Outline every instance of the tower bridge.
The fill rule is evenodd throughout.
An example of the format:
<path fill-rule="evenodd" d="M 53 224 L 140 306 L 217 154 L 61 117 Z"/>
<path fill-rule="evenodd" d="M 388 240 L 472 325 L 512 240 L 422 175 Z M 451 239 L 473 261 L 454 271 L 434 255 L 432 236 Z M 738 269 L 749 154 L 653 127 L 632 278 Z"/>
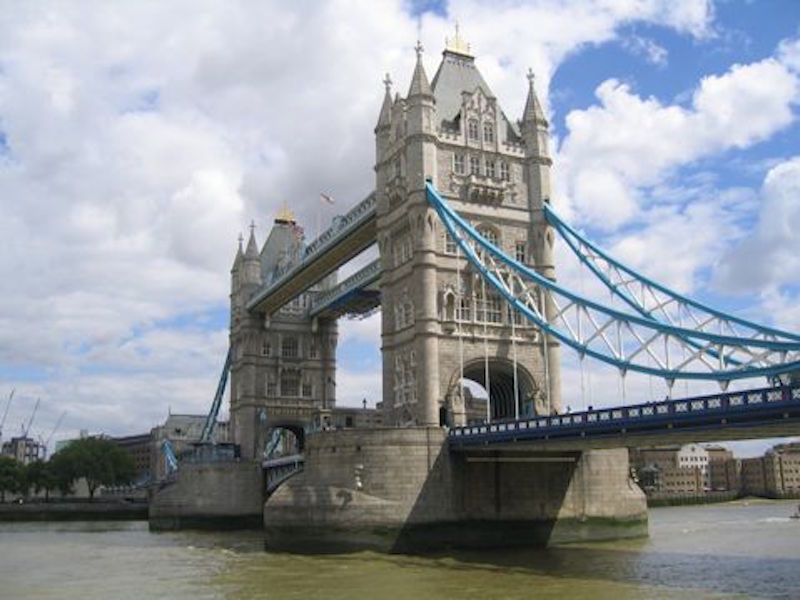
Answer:
<path fill-rule="evenodd" d="M 393 95 L 388 75 L 376 128 L 375 190 L 307 245 L 291 213 L 281 213 L 260 250 L 252 230 L 245 250 L 240 243 L 231 273 L 230 387 L 231 432 L 243 462 L 233 470 L 184 473 L 211 488 L 265 488 L 252 480 L 264 468 L 268 496 L 262 515 L 270 536 L 288 542 L 391 529 L 390 542 L 367 535 L 366 542 L 396 549 L 440 542 L 453 536 L 468 544 L 503 543 L 505 531 L 530 531 L 530 541 L 642 534 L 647 512 L 641 491 L 629 481 L 626 447 L 665 443 L 800 434 L 800 336 L 726 314 L 669 290 L 616 260 L 559 217 L 550 205 L 549 126 L 529 74 L 526 104 L 520 121 L 509 120 L 479 71 L 467 46 L 458 36 L 446 48 L 434 79 L 428 82 L 419 45 L 407 96 Z M 633 372 L 663 379 L 670 391 L 678 379 L 719 382 L 720 394 L 563 414 L 561 391 L 561 349 L 613 367 L 624 377 Z M 341 316 L 366 314 L 381 307 L 382 396 L 379 409 L 342 409 L 336 406 L 337 321 Z M 610 301 L 596 301 L 557 282 L 554 247 L 559 238 L 610 295 Z M 151 505 L 156 517 L 173 517 L 187 506 L 178 485 Z M 379 257 L 339 283 L 337 269 L 374 245 Z M 232 507 L 224 496 L 216 502 L 237 515 L 254 513 L 263 500 L 249 496 Z M 273 456 L 275 430 L 291 431 L 295 442 L 284 456 Z M 772 379 L 778 387 L 752 390 L 727 390 L 731 381 Z M 487 400 L 473 398 L 464 383 L 470 379 L 488 391 Z M 596 524 L 610 519 L 623 525 L 613 533 Z"/>

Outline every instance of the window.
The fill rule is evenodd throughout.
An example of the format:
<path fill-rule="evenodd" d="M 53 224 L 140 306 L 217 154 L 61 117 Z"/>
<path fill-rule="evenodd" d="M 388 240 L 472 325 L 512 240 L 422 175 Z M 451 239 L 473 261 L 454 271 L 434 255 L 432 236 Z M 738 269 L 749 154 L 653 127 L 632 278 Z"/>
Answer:
<path fill-rule="evenodd" d="M 456 254 L 457 250 L 456 243 L 448 231 L 445 234 L 445 253 L 453 255 Z"/>
<path fill-rule="evenodd" d="M 473 175 L 480 175 L 480 159 L 473 155 L 470 159 L 470 173 Z"/>
<path fill-rule="evenodd" d="M 395 177 L 400 177 L 402 172 L 402 169 L 401 160 L 399 156 L 395 161 Z"/>
<path fill-rule="evenodd" d="M 488 293 L 485 311 L 486 315 L 486 320 L 488 323 L 499 324 L 502 322 L 501 311 L 501 301 L 498 295 L 494 293 Z"/>
<path fill-rule="evenodd" d="M 495 162 L 494 160 L 487 160 L 486 163 L 486 176 L 491 178 L 495 178 L 496 175 Z"/>
<path fill-rule="evenodd" d="M 522 263 L 526 263 L 526 242 L 522 241 L 517 241 L 515 244 L 515 258 L 518 262 Z"/>
<path fill-rule="evenodd" d="M 468 119 L 468 138 L 471 140 L 478 141 L 478 121 L 475 119 Z"/>
<path fill-rule="evenodd" d="M 484 122 L 483 127 L 483 132 L 484 142 L 490 143 L 494 142 L 494 128 L 492 122 Z"/>
<path fill-rule="evenodd" d="M 265 339 L 263 340 L 262 341 L 262 345 L 261 352 L 263 356 L 270 356 L 271 352 L 271 348 L 269 340 Z"/>
<path fill-rule="evenodd" d="M 316 341 L 312 339 L 309 344 L 309 358 L 314 359 L 316 359 L 318 355 Z"/>
<path fill-rule="evenodd" d="M 479 228 L 478 233 L 490 243 L 498 247 L 498 237 L 495 231 L 491 229 L 487 228 Z"/>
<path fill-rule="evenodd" d="M 298 341 L 296 337 L 290 336 L 285 336 L 282 338 L 281 351 L 281 356 L 284 358 L 298 358 Z"/>
<path fill-rule="evenodd" d="M 506 181 L 510 181 L 509 163 L 504 161 L 500 163 L 500 176 L 501 180 Z"/>
<path fill-rule="evenodd" d="M 297 397 L 299 394 L 299 375 L 297 371 L 289 370 L 285 370 L 281 375 L 281 395 L 288 397 Z"/>
<path fill-rule="evenodd" d="M 467 297 L 461 297 L 457 309 L 456 316 L 456 320 L 462 322 L 471 322 L 471 310 L 470 299 Z"/>
<path fill-rule="evenodd" d="M 394 240 L 393 244 L 394 262 L 396 267 L 406 262 L 412 258 L 413 254 L 413 249 L 411 237 L 407 232 Z"/>
<path fill-rule="evenodd" d="M 309 382 L 304 382 L 302 388 L 302 395 L 307 398 L 312 396 L 312 384 Z"/>
<path fill-rule="evenodd" d="M 454 173 L 459 174 L 465 174 L 465 168 L 464 155 L 460 154 L 454 154 L 454 160 L 453 167 Z"/>

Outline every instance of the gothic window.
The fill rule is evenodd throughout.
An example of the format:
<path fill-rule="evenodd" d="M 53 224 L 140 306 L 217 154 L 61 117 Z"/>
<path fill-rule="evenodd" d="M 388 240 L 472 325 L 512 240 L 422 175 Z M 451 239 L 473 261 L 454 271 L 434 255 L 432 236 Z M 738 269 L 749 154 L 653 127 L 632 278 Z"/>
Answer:
<path fill-rule="evenodd" d="M 484 304 L 484 312 L 486 323 L 499 324 L 503 321 L 502 320 L 501 300 L 497 294 L 492 292 L 487 292 L 486 298 Z"/>
<path fill-rule="evenodd" d="M 283 336 L 281 344 L 281 356 L 284 358 L 298 358 L 298 341 L 296 337 L 292 336 Z"/>
<path fill-rule="evenodd" d="M 478 123 L 477 119 L 468 119 L 468 138 L 471 140 L 478 141 Z"/>
<path fill-rule="evenodd" d="M 497 233 L 494 230 L 487 227 L 482 227 L 478 229 L 478 233 L 490 243 L 496 246 L 499 246 L 499 242 Z"/>
<path fill-rule="evenodd" d="M 509 163 L 504 161 L 500 163 L 500 176 L 501 180 L 506 181 L 510 181 Z"/>
<path fill-rule="evenodd" d="M 526 242 L 522 241 L 517 241 L 515 244 L 515 258 L 518 262 L 522 263 L 526 263 Z"/>
<path fill-rule="evenodd" d="M 470 173 L 473 175 L 480 175 L 480 159 L 476 156 L 470 156 Z"/>
<path fill-rule="evenodd" d="M 315 340 L 312 339 L 309 344 L 309 358 L 314 359 L 316 359 L 318 355 L 317 345 Z"/>
<path fill-rule="evenodd" d="M 445 234 L 445 253 L 448 254 L 454 255 L 457 251 L 456 247 L 456 243 L 448 231 Z"/>
<path fill-rule="evenodd" d="M 484 122 L 483 127 L 483 132 L 484 142 L 490 143 L 494 143 L 494 128 L 492 122 Z"/>
<path fill-rule="evenodd" d="M 496 175 L 495 162 L 494 160 L 487 160 L 486 163 L 486 176 L 491 178 L 495 178 Z"/>
<path fill-rule="evenodd" d="M 454 154 L 453 163 L 453 170 L 455 174 L 463 175 L 465 171 L 465 163 L 463 154 Z"/>
<path fill-rule="evenodd" d="M 276 383 L 272 381 L 268 381 L 266 387 L 266 395 L 269 397 L 275 397 L 277 394 Z"/>
<path fill-rule="evenodd" d="M 265 339 L 262 342 L 261 354 L 264 356 L 270 356 L 271 352 L 271 348 L 269 340 Z"/>
<path fill-rule="evenodd" d="M 522 313 L 513 307 L 509 304 L 507 307 L 507 312 L 508 322 L 511 322 L 513 318 L 513 323 L 517 326 L 521 326 L 523 323 L 523 317 Z"/>
<path fill-rule="evenodd" d="M 394 392 L 395 406 L 399 406 L 404 404 L 413 403 L 417 401 L 415 356 L 412 350 L 409 356 L 405 357 L 399 354 L 395 358 L 395 385 Z"/>
<path fill-rule="evenodd" d="M 460 322 L 469 322 L 472 320 L 471 315 L 471 307 L 470 298 L 462 296 L 460 299 L 456 315 L 456 320 Z"/>
<path fill-rule="evenodd" d="M 302 388 L 302 396 L 308 398 L 312 396 L 312 384 L 309 382 L 304 382 Z"/>
<path fill-rule="evenodd" d="M 399 330 L 411 325 L 414 321 L 414 307 L 413 302 L 406 298 L 403 301 L 395 305 L 395 328 Z"/>
<path fill-rule="evenodd" d="M 294 370 L 284 370 L 281 375 L 281 395 L 287 397 L 297 397 L 299 394 L 299 373 Z"/>
<path fill-rule="evenodd" d="M 408 233 L 402 235 L 397 237 L 393 242 L 394 264 L 398 266 L 406 262 L 412 258 L 413 254 L 413 245 L 411 237 Z"/>

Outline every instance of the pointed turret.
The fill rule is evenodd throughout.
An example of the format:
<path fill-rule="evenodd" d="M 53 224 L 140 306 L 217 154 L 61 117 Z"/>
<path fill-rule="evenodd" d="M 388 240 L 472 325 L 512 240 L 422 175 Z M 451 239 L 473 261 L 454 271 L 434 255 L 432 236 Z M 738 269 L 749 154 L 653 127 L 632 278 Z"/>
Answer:
<path fill-rule="evenodd" d="M 523 126 L 527 123 L 548 127 L 548 123 L 538 98 L 535 91 L 534 81 L 535 75 L 530 68 L 527 75 L 529 82 L 529 89 L 522 120 Z"/>
<path fill-rule="evenodd" d="M 383 103 L 380 111 L 379 118 L 375 131 L 377 134 L 378 130 L 391 126 L 392 99 L 391 90 L 392 81 L 388 72 L 383 82 L 385 86 L 385 93 Z"/>
<path fill-rule="evenodd" d="M 433 94 L 422 62 L 422 56 L 423 48 L 419 40 L 415 48 L 417 56 L 417 60 L 407 97 L 410 99 L 416 96 L 428 96 L 432 98 Z"/>
<path fill-rule="evenodd" d="M 231 273 L 238 273 L 241 267 L 244 260 L 243 245 L 243 237 L 240 232 L 238 239 L 238 248 L 236 254 L 231 271 Z"/>
<path fill-rule="evenodd" d="M 251 221 L 250 230 L 250 235 L 243 259 L 244 267 L 244 272 L 243 283 L 247 285 L 260 285 L 261 281 L 260 264 L 260 260 L 258 248 L 254 233 L 255 227 L 255 223 Z"/>

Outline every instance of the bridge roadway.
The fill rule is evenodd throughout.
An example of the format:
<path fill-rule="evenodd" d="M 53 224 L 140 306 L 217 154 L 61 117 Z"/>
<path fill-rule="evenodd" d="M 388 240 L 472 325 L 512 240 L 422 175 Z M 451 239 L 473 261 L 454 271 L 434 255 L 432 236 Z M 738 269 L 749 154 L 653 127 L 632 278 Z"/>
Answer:
<path fill-rule="evenodd" d="M 457 452 L 509 451 L 580 451 L 592 449 L 656 446 L 672 444 L 779 437 L 800 435 L 800 385 L 724 393 L 701 397 L 667 400 L 651 403 L 605 408 L 547 417 L 538 417 L 453 428 L 448 435 L 450 450 Z"/>
<path fill-rule="evenodd" d="M 273 313 L 376 242 L 377 216 L 375 195 L 373 191 L 345 215 L 334 218 L 333 224 L 306 248 L 301 262 L 291 267 L 263 286 L 246 305 L 249 311 L 263 313 L 269 315 Z"/>

